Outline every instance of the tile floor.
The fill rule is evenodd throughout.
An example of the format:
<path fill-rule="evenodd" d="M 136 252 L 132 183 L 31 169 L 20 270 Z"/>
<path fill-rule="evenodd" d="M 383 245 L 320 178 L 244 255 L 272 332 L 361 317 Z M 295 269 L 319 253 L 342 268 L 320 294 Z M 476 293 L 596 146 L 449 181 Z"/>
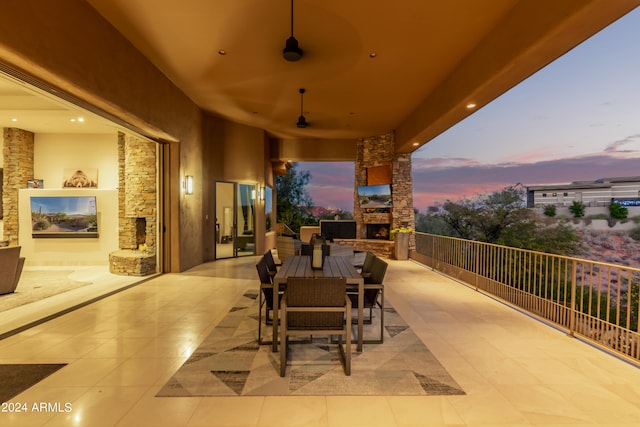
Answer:
<path fill-rule="evenodd" d="M 386 297 L 411 326 L 468 395 L 462 396 L 408 397 L 233 397 L 159 398 L 155 395 L 247 288 L 256 287 L 255 257 L 207 263 L 182 274 L 166 274 L 0 341 L 0 363 L 69 363 L 62 369 L 13 399 L 12 403 L 25 402 L 31 407 L 36 402 L 71 404 L 71 412 L 0 412 L 0 426 L 239 426 L 243 427 L 330 426 L 467 426 L 471 427 L 492 426 L 640 426 L 640 369 L 588 345 L 411 261 L 390 261 L 386 279 Z"/>

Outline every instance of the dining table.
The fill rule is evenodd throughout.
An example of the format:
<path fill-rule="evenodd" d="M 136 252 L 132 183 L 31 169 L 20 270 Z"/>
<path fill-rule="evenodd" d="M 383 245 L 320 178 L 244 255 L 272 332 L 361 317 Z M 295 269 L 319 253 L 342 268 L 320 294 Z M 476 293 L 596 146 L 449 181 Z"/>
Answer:
<path fill-rule="evenodd" d="M 342 277 L 346 278 L 347 290 L 353 290 L 357 289 L 358 294 L 357 321 L 357 351 L 361 352 L 363 347 L 363 323 L 364 279 L 353 265 L 351 257 L 343 256 L 326 256 L 321 269 L 312 269 L 311 256 L 288 256 L 273 278 L 273 329 L 272 352 L 278 352 L 278 331 L 279 305 L 278 293 L 286 288 L 287 279 L 290 277 Z"/>

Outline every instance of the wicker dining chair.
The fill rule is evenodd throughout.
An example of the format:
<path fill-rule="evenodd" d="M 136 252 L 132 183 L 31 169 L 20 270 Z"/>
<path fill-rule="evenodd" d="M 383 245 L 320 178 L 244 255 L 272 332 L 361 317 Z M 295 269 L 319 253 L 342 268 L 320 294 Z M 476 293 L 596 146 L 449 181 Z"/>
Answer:
<path fill-rule="evenodd" d="M 262 326 L 262 313 L 264 307 L 265 315 L 265 324 L 267 325 L 272 324 L 269 314 L 273 309 L 273 286 L 272 279 L 269 273 L 266 258 L 262 256 L 256 265 L 256 267 L 260 281 L 258 317 L 258 341 L 259 345 L 266 344 L 270 344 L 267 342 L 263 342 L 261 334 Z M 282 296 L 279 292 L 279 298 Z"/>
<path fill-rule="evenodd" d="M 281 346 L 280 375 L 285 377 L 287 361 L 287 348 L 289 344 L 289 337 L 295 335 L 338 335 L 337 343 L 344 362 L 344 370 L 346 375 L 350 375 L 351 371 L 351 303 L 346 294 L 346 278 L 292 277 L 288 279 L 281 306 L 280 333 Z M 342 340 L 343 335 L 345 339 L 345 346 Z"/>
<path fill-rule="evenodd" d="M 379 339 L 367 340 L 362 339 L 364 343 L 383 343 L 384 333 L 384 279 L 388 265 L 385 261 L 375 255 L 372 259 L 370 268 L 368 274 L 363 275 L 364 281 L 363 308 L 369 309 L 369 319 L 364 322 L 371 325 L 373 318 L 373 309 L 377 306 L 380 310 L 380 332 Z M 351 301 L 353 307 L 357 307 L 358 303 L 358 296 L 357 292 L 349 292 L 348 295 Z"/>
<path fill-rule="evenodd" d="M 267 264 L 268 272 L 271 277 L 275 276 L 277 272 L 277 265 L 273 256 L 271 249 L 269 249 L 263 255 Z"/>
<path fill-rule="evenodd" d="M 376 255 L 369 251 L 368 251 L 365 256 L 363 263 L 361 267 L 360 273 L 364 279 L 368 279 L 371 275 L 371 269 L 373 265 L 373 262 L 376 257 Z"/>

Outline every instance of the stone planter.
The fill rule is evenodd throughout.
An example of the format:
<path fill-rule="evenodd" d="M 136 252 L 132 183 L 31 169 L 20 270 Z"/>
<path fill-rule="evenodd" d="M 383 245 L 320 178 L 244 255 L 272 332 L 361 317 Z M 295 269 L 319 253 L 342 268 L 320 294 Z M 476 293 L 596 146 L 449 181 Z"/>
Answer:
<path fill-rule="evenodd" d="M 394 242 L 395 240 L 395 258 L 398 260 L 408 260 L 409 250 L 409 241 L 410 233 L 403 233 L 399 232 L 395 234 Z"/>

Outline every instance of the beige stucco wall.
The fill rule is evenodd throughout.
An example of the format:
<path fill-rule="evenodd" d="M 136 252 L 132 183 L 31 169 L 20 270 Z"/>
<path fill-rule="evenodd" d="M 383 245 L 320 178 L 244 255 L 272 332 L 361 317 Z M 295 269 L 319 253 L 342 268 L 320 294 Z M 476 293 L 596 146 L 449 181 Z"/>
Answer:
<path fill-rule="evenodd" d="M 220 180 L 255 185 L 257 189 L 273 183 L 271 176 L 272 172 L 268 158 L 268 144 L 266 140 L 264 130 L 228 121 L 214 116 L 205 115 L 203 123 L 204 155 L 205 172 L 204 177 L 207 189 L 203 197 L 203 209 L 204 227 L 203 250 L 206 260 L 214 259 L 213 247 L 215 232 L 215 181 Z M 256 253 L 261 254 L 269 244 L 269 236 L 265 236 L 265 216 L 264 201 L 256 199 Z"/>

